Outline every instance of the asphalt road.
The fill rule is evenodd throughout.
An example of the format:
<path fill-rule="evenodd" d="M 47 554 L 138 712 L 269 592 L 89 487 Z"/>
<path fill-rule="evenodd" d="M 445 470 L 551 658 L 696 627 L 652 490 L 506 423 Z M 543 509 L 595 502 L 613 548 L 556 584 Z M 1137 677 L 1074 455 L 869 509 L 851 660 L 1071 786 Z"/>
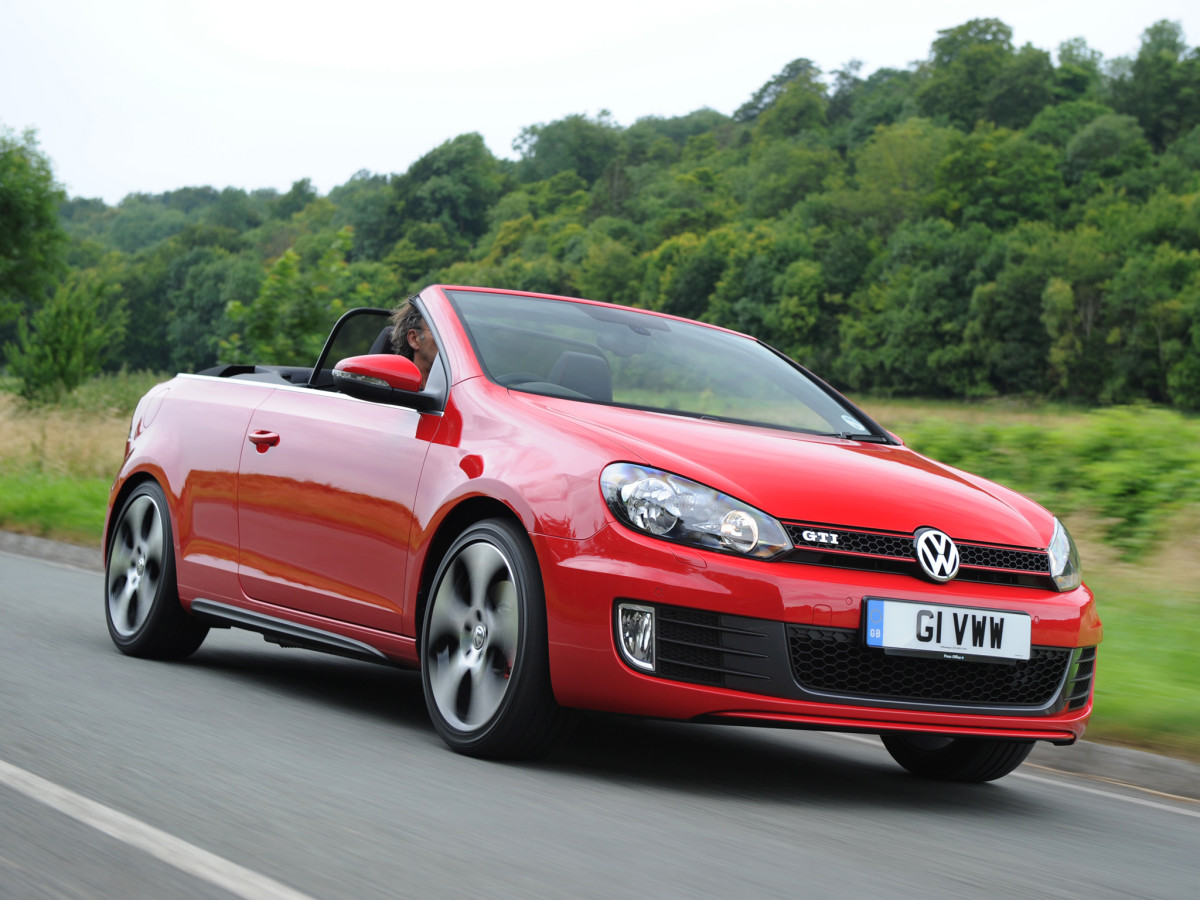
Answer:
<path fill-rule="evenodd" d="M 612 719 L 588 720 L 570 742 L 545 761 L 515 765 L 473 761 L 445 750 L 427 720 L 415 674 L 268 645 L 255 635 L 216 630 L 192 660 L 160 664 L 123 657 L 111 646 L 103 622 L 99 573 L 0 552 L 0 898 L 604 897 L 997 896 L 1194 898 L 1200 881 L 1200 807 L 1197 803 L 1027 766 L 1000 782 L 978 786 L 937 785 L 904 774 L 873 738 Z"/>

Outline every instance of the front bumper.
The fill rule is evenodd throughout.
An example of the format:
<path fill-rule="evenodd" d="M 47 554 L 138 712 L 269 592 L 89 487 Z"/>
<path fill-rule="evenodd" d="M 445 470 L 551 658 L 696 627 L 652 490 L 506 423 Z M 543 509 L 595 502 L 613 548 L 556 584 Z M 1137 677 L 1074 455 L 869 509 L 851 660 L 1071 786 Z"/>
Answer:
<path fill-rule="evenodd" d="M 534 536 L 545 581 L 552 678 L 556 697 L 564 706 L 648 716 L 874 732 L 904 730 L 1071 742 L 1082 734 L 1090 713 L 1094 650 L 1102 635 L 1092 596 L 1085 586 L 1064 595 L 1035 588 L 951 582 L 942 586 L 895 573 L 866 572 L 787 562 L 761 562 L 676 546 L 609 525 L 588 541 L 574 541 Z M 861 640 L 862 603 L 867 596 L 1022 611 L 1031 614 L 1034 660 L 1012 666 L 987 663 L 935 662 L 885 656 Z M 632 670 L 619 656 L 614 640 L 613 605 L 621 600 L 647 604 L 673 617 L 682 652 L 672 654 L 659 633 L 661 664 L 653 675 Z M 715 632 L 717 642 L 701 646 Z"/>

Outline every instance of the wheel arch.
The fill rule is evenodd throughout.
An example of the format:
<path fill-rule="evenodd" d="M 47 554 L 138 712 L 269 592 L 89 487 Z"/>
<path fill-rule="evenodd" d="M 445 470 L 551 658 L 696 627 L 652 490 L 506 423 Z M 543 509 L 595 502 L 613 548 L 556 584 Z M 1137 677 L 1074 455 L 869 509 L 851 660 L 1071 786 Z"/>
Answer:
<path fill-rule="evenodd" d="M 161 482 L 151 473 L 143 470 L 133 473 L 127 478 L 113 498 L 107 516 L 102 548 L 103 562 L 107 567 L 109 551 L 113 530 L 116 526 L 120 512 L 131 494 L 141 485 L 147 482 L 153 482 L 163 489 Z M 172 538 L 175 533 L 175 526 L 169 501 L 167 514 L 172 526 Z M 176 552 L 173 546 L 171 552 Z"/>
<path fill-rule="evenodd" d="M 515 524 L 528 536 L 527 530 L 519 515 L 510 507 L 498 499 L 488 496 L 474 496 L 463 500 L 448 511 L 436 528 L 429 542 L 429 547 L 422 560 L 416 588 L 416 603 L 413 610 L 414 617 L 412 631 L 420 648 L 423 633 L 425 612 L 432 583 L 438 568 L 453 542 L 467 528 L 476 522 L 494 518 L 505 519 Z"/>

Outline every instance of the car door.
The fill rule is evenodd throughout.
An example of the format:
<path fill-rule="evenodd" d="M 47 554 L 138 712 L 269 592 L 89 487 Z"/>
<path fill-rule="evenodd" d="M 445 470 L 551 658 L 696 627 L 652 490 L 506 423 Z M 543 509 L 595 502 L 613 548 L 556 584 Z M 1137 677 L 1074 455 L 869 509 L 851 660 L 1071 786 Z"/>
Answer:
<path fill-rule="evenodd" d="M 296 388 L 278 390 L 254 411 L 242 451 L 238 479 L 239 577 L 241 588 L 249 598 L 286 609 L 398 633 L 405 600 L 402 593 L 412 530 L 412 507 L 424 459 L 441 418 L 407 408 L 370 402 L 337 393 Z"/>

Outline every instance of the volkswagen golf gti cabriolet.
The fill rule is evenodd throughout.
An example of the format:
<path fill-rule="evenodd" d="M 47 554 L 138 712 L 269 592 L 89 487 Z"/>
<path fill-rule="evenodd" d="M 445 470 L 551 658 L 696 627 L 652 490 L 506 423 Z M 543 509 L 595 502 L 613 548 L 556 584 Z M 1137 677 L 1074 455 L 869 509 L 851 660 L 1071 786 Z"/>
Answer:
<path fill-rule="evenodd" d="M 179 658 L 195 652 L 213 627 L 249 628 L 275 643 L 421 670 L 428 712 L 438 733 L 456 752 L 509 759 L 542 752 L 574 709 L 713 723 L 735 723 L 877 734 L 902 767 L 925 777 L 962 781 L 999 779 L 1022 763 L 1036 740 L 1069 745 L 1082 734 L 1091 711 L 1099 619 L 1071 537 L 1056 517 L 1020 494 L 921 456 L 805 368 L 751 337 L 685 319 L 585 300 L 470 287 L 431 286 L 411 300 L 437 350 L 426 377 L 412 359 L 394 352 L 388 309 L 354 309 L 339 319 L 313 367 L 228 365 L 177 377 L 148 391 L 136 409 L 105 525 L 105 607 L 109 632 L 119 650 L 136 657 Z"/>

